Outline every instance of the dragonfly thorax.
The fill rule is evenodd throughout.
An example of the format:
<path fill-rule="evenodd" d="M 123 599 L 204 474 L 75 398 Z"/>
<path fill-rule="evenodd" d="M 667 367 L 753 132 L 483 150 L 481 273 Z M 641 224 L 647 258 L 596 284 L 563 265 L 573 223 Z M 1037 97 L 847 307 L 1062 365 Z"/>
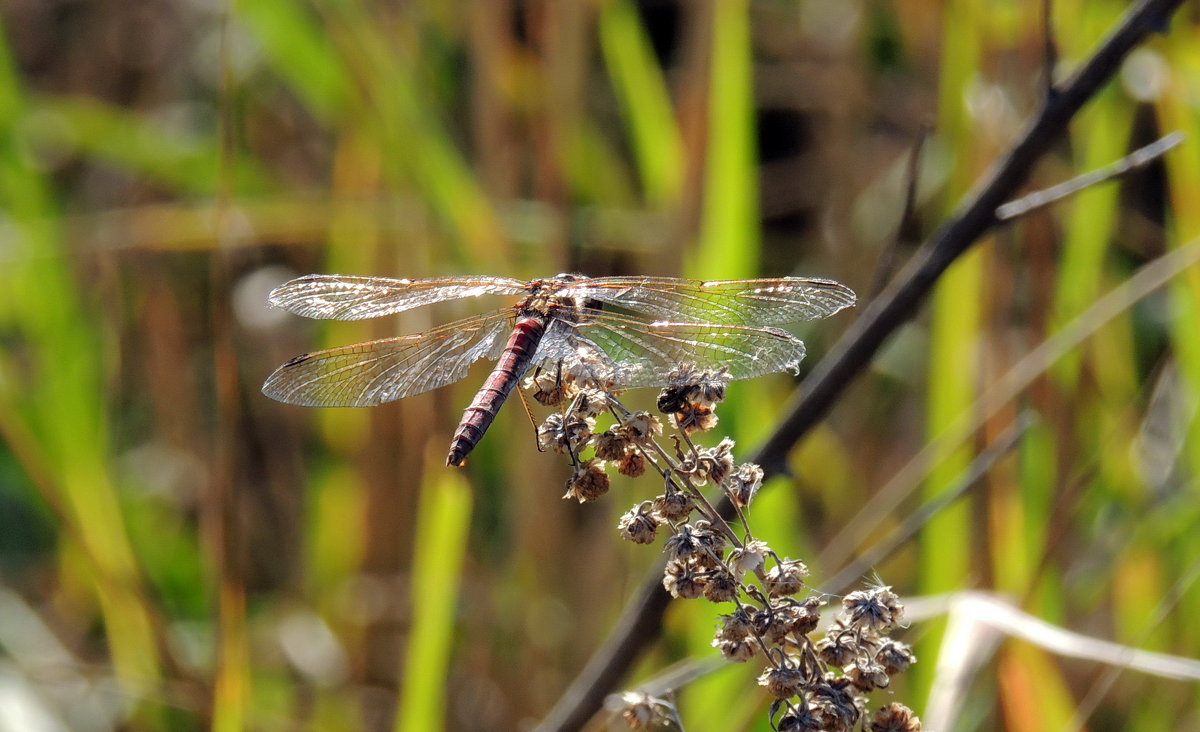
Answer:
<path fill-rule="evenodd" d="M 569 273 L 559 273 L 556 277 L 533 280 L 529 283 L 529 294 L 515 305 L 518 315 L 536 315 L 544 318 L 552 315 L 572 321 L 576 319 L 575 310 L 586 307 L 598 307 L 600 302 L 562 294 L 563 288 L 571 283 L 589 279 L 587 276 Z"/>

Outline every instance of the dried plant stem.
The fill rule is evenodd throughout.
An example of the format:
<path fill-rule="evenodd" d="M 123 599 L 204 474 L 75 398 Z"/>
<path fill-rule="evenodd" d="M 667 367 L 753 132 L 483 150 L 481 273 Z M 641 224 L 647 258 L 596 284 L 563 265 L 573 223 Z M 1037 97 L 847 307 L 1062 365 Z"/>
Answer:
<path fill-rule="evenodd" d="M 1084 174 L 1065 182 L 1026 195 L 999 207 L 996 212 L 997 219 L 1008 221 L 1018 218 L 1062 200 L 1092 186 L 1118 177 L 1146 166 L 1183 142 L 1184 136 L 1182 132 L 1174 131 L 1104 167 Z"/>

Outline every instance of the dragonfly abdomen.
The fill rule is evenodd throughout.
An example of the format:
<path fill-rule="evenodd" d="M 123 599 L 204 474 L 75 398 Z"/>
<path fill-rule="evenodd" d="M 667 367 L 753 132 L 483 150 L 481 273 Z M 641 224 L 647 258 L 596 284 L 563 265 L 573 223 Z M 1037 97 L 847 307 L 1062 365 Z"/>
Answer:
<path fill-rule="evenodd" d="M 506 346 L 495 367 L 464 413 L 461 421 L 452 441 L 447 459 L 447 465 L 460 466 L 464 464 L 467 455 L 477 444 L 493 421 L 500 408 L 529 366 L 546 328 L 545 317 L 540 315 L 522 315 L 517 320 Z"/>

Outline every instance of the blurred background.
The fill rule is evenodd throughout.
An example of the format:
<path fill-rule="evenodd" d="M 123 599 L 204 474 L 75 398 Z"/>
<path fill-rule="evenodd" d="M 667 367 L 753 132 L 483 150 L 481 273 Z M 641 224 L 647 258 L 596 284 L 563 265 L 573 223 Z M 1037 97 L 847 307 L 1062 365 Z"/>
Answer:
<path fill-rule="evenodd" d="M 454 386 L 370 410 L 313 410 L 273 403 L 258 388 L 276 365 L 306 350 L 417 331 L 473 311 L 446 307 L 356 324 L 311 322 L 265 306 L 271 287 L 309 271 L 419 278 L 464 273 L 533 278 L 564 271 L 725 278 L 795 274 L 838 278 L 869 299 L 1020 130 L 1045 84 L 1041 3 L 781 0 L 492 0 L 0 0 L 0 685 L 0 727 L 7 729 L 524 729 L 543 716 L 608 632 L 660 549 L 623 544 L 614 529 L 617 516 L 661 488 L 653 480 L 618 481 L 607 498 L 585 507 L 559 500 L 569 466 L 558 456 L 537 453 L 526 414 L 510 404 L 463 471 L 442 467 L 452 428 L 489 367 Z M 752 529 L 781 552 L 809 561 L 817 587 L 919 505 L 952 489 L 982 452 L 1022 414 L 1030 424 L 972 488 L 870 569 L 907 599 L 970 588 L 999 591 L 1034 616 L 1087 636 L 1194 658 L 1200 652 L 1196 467 L 1200 466 L 1200 268 L 1138 302 L 1128 298 L 1063 357 L 1035 361 L 1029 384 L 985 408 L 981 399 L 1021 360 L 1151 260 L 1200 236 L 1200 21 L 1194 4 L 1129 60 L 1032 175 L 1039 188 L 1105 164 L 1173 129 L 1192 137 L 1158 163 L 1002 228 L 949 271 L 932 298 L 789 457 L 792 477 L 771 480 L 750 513 Z M 1001 639 L 961 689 L 958 729 L 1200 729 L 1196 685 L 1058 656 L 1029 642 Z M 769 729 L 757 661 L 720 668 L 678 692 L 689 729 Z M 767 435 L 798 380 L 783 374 L 733 386 L 712 441 L 731 434 L 744 456 Z M 710 658 L 715 615 L 730 608 L 679 601 L 629 685 L 683 658 Z M 1053 3 L 1060 79 L 1086 57 L 1127 3 L 1068 0 Z M 907 629 L 922 662 L 880 699 L 922 708 L 953 682 L 937 672 L 944 620 L 935 615 Z M 813 364 L 863 310 L 800 329 Z M 921 143 L 913 215 L 901 226 L 913 150 Z M 979 421 L 959 439 L 940 439 L 964 414 Z M 927 466 L 901 472 L 926 447 Z"/>

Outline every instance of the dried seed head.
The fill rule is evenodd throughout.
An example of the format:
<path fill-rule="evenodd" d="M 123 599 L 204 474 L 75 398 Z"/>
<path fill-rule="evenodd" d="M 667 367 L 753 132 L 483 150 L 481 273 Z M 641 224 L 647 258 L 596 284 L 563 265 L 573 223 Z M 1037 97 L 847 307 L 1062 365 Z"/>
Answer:
<path fill-rule="evenodd" d="M 676 469 L 676 473 L 687 477 L 694 486 L 701 486 L 706 485 L 708 481 L 721 482 L 730 472 L 733 466 L 732 449 L 735 443 L 730 438 L 725 438 L 714 448 L 701 448 L 693 452 L 684 454 L 681 459 Z"/>
<path fill-rule="evenodd" d="M 552 450 L 560 454 L 566 453 L 567 439 L 564 427 L 564 420 L 563 415 L 556 413 L 551 413 L 538 428 L 537 435 L 539 447 L 544 450 Z"/>
<path fill-rule="evenodd" d="M 694 556 L 693 560 L 704 567 L 712 569 L 721 565 L 721 555 L 726 545 L 726 537 L 706 520 L 699 520 L 694 523 L 693 533 L 703 549 Z"/>
<path fill-rule="evenodd" d="M 569 415 L 564 419 L 563 415 L 556 413 L 549 415 L 538 429 L 538 441 L 541 448 L 545 450 L 552 450 L 558 454 L 578 453 L 594 436 L 592 430 L 593 420 L 574 417 Z"/>
<path fill-rule="evenodd" d="M 727 385 L 732 380 L 727 366 L 715 371 L 703 371 L 696 384 L 697 390 L 696 401 L 707 406 L 711 406 L 724 400 Z"/>
<path fill-rule="evenodd" d="M 761 486 L 764 474 L 761 467 L 752 463 L 745 463 L 737 466 L 725 480 L 723 484 L 732 502 L 739 507 L 748 506 Z"/>
<path fill-rule="evenodd" d="M 792 710 L 784 714 L 781 718 L 777 727 L 778 732 L 816 732 L 826 730 L 821 721 L 816 717 L 808 707 Z"/>
<path fill-rule="evenodd" d="M 726 367 L 715 371 L 697 369 L 692 366 L 682 366 L 674 370 L 668 375 L 667 384 L 658 397 L 658 408 L 665 413 L 677 412 L 687 405 L 696 405 L 704 407 L 711 407 L 724 399 L 726 387 L 731 378 Z"/>
<path fill-rule="evenodd" d="M 689 435 L 710 430 L 716 427 L 719 421 L 718 417 L 711 408 L 697 405 L 686 404 L 682 409 L 669 414 L 669 419 L 673 427 Z"/>
<path fill-rule="evenodd" d="M 698 455 L 692 454 L 686 454 L 681 456 L 680 460 L 674 469 L 675 474 L 683 477 L 689 481 L 693 485 L 698 487 L 707 484 L 707 477 L 705 468 L 698 459 Z"/>
<path fill-rule="evenodd" d="M 571 446 L 576 453 L 589 443 L 594 436 L 592 429 L 594 426 L 594 419 L 583 418 L 568 419 L 565 426 L 565 430 Z"/>
<path fill-rule="evenodd" d="M 580 388 L 591 387 L 613 393 L 616 387 L 616 374 L 612 362 L 608 359 L 596 348 L 577 348 L 562 357 L 560 370 L 564 380 L 569 380 Z"/>
<path fill-rule="evenodd" d="M 645 473 L 646 465 L 646 458 L 639 450 L 630 450 L 617 461 L 617 469 L 619 473 L 628 477 L 635 478 L 639 477 Z"/>
<path fill-rule="evenodd" d="M 797 636 L 805 636 L 817 629 L 817 625 L 821 625 L 821 607 L 825 602 L 817 596 L 813 596 L 798 605 L 792 605 L 792 633 Z"/>
<path fill-rule="evenodd" d="M 876 659 L 890 676 L 904 672 L 911 665 L 916 662 L 916 658 L 911 649 L 907 644 L 897 641 L 887 640 L 880 648 L 876 655 Z"/>
<path fill-rule="evenodd" d="M 861 659 L 843 669 L 846 675 L 857 689 L 866 692 L 887 687 L 890 681 L 889 677 L 882 665 L 872 661 Z"/>
<path fill-rule="evenodd" d="M 618 529 L 622 537 L 635 543 L 642 544 L 648 544 L 654 541 L 660 520 L 653 512 L 648 504 L 643 504 L 630 510 L 621 517 L 618 523 Z"/>
<path fill-rule="evenodd" d="M 748 572 L 757 572 L 763 567 L 766 555 L 769 551 L 767 544 L 760 540 L 750 540 L 743 545 L 732 550 L 728 558 L 728 562 L 735 573 L 739 577 Z"/>
<path fill-rule="evenodd" d="M 668 489 L 667 493 L 657 496 L 654 500 L 655 510 L 668 521 L 675 522 L 686 518 L 695 508 L 695 504 L 691 495 L 679 490 Z"/>
<path fill-rule="evenodd" d="M 809 573 L 807 566 L 802 562 L 798 560 L 785 559 L 768 571 L 765 580 L 765 587 L 770 595 L 776 597 L 793 595 L 802 589 L 804 579 Z"/>
<path fill-rule="evenodd" d="M 654 436 L 662 433 L 662 424 L 657 418 L 647 412 L 642 411 L 632 414 L 623 424 L 629 432 L 629 437 L 640 444 Z"/>
<path fill-rule="evenodd" d="M 677 560 L 687 560 L 704 551 L 704 546 L 693 525 L 685 523 L 677 527 L 677 531 L 664 542 L 664 549 L 670 558 Z"/>
<path fill-rule="evenodd" d="M 656 405 L 660 412 L 670 415 L 678 412 L 690 406 L 686 394 L 686 389 L 682 389 L 674 387 L 667 387 L 660 392 L 657 398 Z"/>
<path fill-rule="evenodd" d="M 856 626 L 875 633 L 882 633 L 897 624 L 903 613 L 903 605 L 899 602 L 899 598 L 887 585 L 853 592 L 843 598 L 843 610 L 841 614 L 846 620 L 848 625 Z"/>
<path fill-rule="evenodd" d="M 758 683 L 766 688 L 773 697 L 783 699 L 797 695 L 805 684 L 805 676 L 792 661 L 786 660 L 777 667 L 772 667 L 765 669 L 758 678 Z"/>
<path fill-rule="evenodd" d="M 844 668 L 856 658 L 859 652 L 859 645 L 856 632 L 846 627 L 840 620 L 836 620 L 828 629 L 824 638 L 817 642 L 816 647 L 817 652 L 822 661 L 831 666 L 839 668 Z"/>
<path fill-rule="evenodd" d="M 609 478 L 603 467 L 603 461 L 595 459 L 590 459 L 579 464 L 566 485 L 566 491 L 563 498 L 574 498 L 581 503 L 593 501 L 605 494 L 609 488 Z"/>
<path fill-rule="evenodd" d="M 532 390 L 534 399 L 545 406 L 557 406 L 573 396 L 575 389 L 571 384 L 559 378 L 558 374 L 548 371 L 540 371 L 526 378 L 523 385 L 525 389 Z"/>
<path fill-rule="evenodd" d="M 815 717 L 821 720 L 824 729 L 850 731 L 863 713 L 853 692 L 854 687 L 848 678 L 826 674 L 820 682 L 812 685 L 809 700 Z"/>
<path fill-rule="evenodd" d="M 803 648 L 809 643 L 808 636 L 821 622 L 821 599 L 812 598 L 808 601 L 776 606 L 773 612 L 773 623 L 770 623 L 767 633 L 776 642 L 787 648 Z"/>
<path fill-rule="evenodd" d="M 739 606 L 731 614 L 721 616 L 721 624 L 716 637 L 721 640 L 742 640 L 751 636 L 754 628 L 753 619 L 750 613 L 745 607 Z"/>
<path fill-rule="evenodd" d="M 902 704 L 894 702 L 878 709 L 866 726 L 866 732 L 917 732 L 922 729 L 920 720 L 913 711 Z"/>
<path fill-rule="evenodd" d="M 773 606 L 757 610 L 753 617 L 755 628 L 759 636 L 766 642 L 773 645 L 779 643 L 790 633 L 791 621 L 787 608 Z"/>
<path fill-rule="evenodd" d="M 596 458 L 613 461 L 622 459 L 632 444 L 631 440 L 625 435 L 623 431 L 611 428 L 595 436 L 594 444 Z"/>
<path fill-rule="evenodd" d="M 704 463 L 706 467 L 707 477 L 715 483 L 721 483 L 728 477 L 733 468 L 732 449 L 736 443 L 731 439 L 725 438 L 715 447 L 700 450 L 700 462 Z"/>
<path fill-rule="evenodd" d="M 713 647 L 717 648 L 727 660 L 735 662 L 745 662 L 754 656 L 757 650 L 757 645 L 752 639 L 748 638 L 737 640 L 727 640 L 715 639 L 712 643 Z"/>
<path fill-rule="evenodd" d="M 671 704 L 665 700 L 638 691 L 626 691 L 621 694 L 620 701 L 620 709 L 621 717 L 628 727 L 635 729 L 651 726 L 665 726 L 671 722 Z"/>
<path fill-rule="evenodd" d="M 716 603 L 732 601 L 735 597 L 739 588 L 738 582 L 728 570 L 723 567 L 718 567 L 709 571 L 705 581 L 704 596 L 709 600 Z"/>
<path fill-rule="evenodd" d="M 703 579 L 699 570 L 689 563 L 677 560 L 668 562 L 664 575 L 663 586 L 673 597 L 685 599 L 694 599 L 702 595 L 703 589 Z"/>
<path fill-rule="evenodd" d="M 582 390 L 577 398 L 575 412 L 581 416 L 594 418 L 603 413 L 608 409 L 611 403 L 609 393 L 593 387 L 589 387 Z"/>

